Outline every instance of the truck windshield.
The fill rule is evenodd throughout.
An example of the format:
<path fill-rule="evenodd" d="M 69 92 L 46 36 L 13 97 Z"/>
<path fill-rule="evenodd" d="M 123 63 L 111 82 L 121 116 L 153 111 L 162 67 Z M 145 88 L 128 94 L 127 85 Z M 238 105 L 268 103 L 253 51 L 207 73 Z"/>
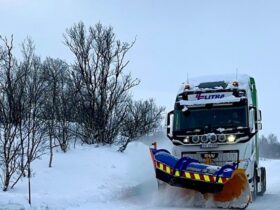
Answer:
<path fill-rule="evenodd" d="M 211 128 L 230 128 L 243 127 L 247 127 L 247 117 L 246 106 L 241 106 L 237 107 L 214 107 L 209 109 L 205 108 L 194 109 L 190 109 L 186 112 L 182 112 L 181 110 L 174 110 L 174 131 L 178 131 L 198 129 Z"/>

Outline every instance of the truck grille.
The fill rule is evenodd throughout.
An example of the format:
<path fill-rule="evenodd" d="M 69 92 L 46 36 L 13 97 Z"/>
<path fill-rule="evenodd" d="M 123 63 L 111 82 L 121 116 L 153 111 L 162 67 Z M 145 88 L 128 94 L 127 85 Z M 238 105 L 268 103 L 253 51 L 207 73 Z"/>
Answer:
<path fill-rule="evenodd" d="M 225 151 L 214 151 L 210 152 L 208 151 L 190 152 L 182 152 L 182 157 L 189 157 L 197 160 L 202 163 L 210 163 L 206 161 L 209 160 L 211 165 L 221 166 L 225 165 L 228 162 L 239 162 L 239 151 L 237 150 L 229 150 Z"/>

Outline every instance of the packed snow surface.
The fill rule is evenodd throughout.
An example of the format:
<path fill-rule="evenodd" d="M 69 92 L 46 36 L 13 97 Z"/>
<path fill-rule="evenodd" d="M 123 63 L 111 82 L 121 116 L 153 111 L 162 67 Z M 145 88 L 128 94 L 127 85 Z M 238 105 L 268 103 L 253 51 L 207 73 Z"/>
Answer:
<path fill-rule="evenodd" d="M 180 210 L 205 209 L 205 207 L 199 207 L 197 201 L 199 197 L 193 195 L 183 196 L 176 191 L 158 192 L 154 172 L 147 145 L 139 142 L 137 143 L 132 143 L 124 153 L 117 152 L 115 147 L 80 146 L 72 149 L 66 154 L 58 152 L 55 155 L 54 163 L 52 168 L 48 168 L 48 156 L 44 156 L 41 160 L 36 161 L 33 165 L 33 169 L 34 175 L 32 179 L 32 203 L 31 208 L 28 203 L 28 195 L 27 182 L 24 178 L 14 189 L 9 192 L 0 192 L 0 209 L 22 209 L 75 210 L 93 210 L 97 209 L 104 210 L 136 210 L 140 209 L 153 210 Z M 280 160 L 262 160 L 261 164 L 265 166 L 267 170 L 267 191 L 265 195 L 259 198 L 246 209 L 250 210 L 280 210 L 280 178 L 279 174 L 280 170 Z M 169 140 L 165 140 L 158 147 L 170 148 Z"/>

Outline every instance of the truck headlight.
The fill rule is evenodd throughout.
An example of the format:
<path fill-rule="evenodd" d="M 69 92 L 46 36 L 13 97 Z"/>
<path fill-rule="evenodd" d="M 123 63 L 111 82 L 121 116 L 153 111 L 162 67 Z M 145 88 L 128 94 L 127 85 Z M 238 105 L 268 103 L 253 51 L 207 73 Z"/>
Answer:
<path fill-rule="evenodd" d="M 227 139 L 229 143 L 233 143 L 235 141 L 236 137 L 235 135 L 229 135 L 227 138 Z"/>
<path fill-rule="evenodd" d="M 185 143 L 189 143 L 189 136 L 188 136 L 182 141 Z"/>
<path fill-rule="evenodd" d="M 192 142 L 195 144 L 199 143 L 200 139 L 198 135 L 194 135 L 192 138 Z"/>

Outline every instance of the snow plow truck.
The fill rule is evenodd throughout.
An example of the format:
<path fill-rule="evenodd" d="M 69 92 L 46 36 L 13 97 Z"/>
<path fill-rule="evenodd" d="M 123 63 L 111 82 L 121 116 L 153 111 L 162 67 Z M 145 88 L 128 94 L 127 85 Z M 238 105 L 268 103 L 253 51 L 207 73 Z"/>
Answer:
<path fill-rule="evenodd" d="M 266 172 L 265 168 L 259 166 L 259 145 L 258 132 L 262 129 L 261 116 L 261 112 L 258 108 L 256 84 L 254 78 L 247 75 L 238 75 L 234 76 L 224 76 L 208 77 L 190 80 L 182 84 L 176 98 L 174 110 L 168 113 L 167 118 L 167 137 L 173 142 L 173 148 L 171 153 L 164 149 L 158 149 L 156 145 L 150 148 L 151 155 L 155 170 L 156 177 L 160 185 L 176 187 L 188 189 L 196 191 L 202 194 L 205 199 L 212 199 L 217 207 L 226 208 L 237 208 L 244 209 L 259 195 L 263 195 L 266 190 Z"/>

